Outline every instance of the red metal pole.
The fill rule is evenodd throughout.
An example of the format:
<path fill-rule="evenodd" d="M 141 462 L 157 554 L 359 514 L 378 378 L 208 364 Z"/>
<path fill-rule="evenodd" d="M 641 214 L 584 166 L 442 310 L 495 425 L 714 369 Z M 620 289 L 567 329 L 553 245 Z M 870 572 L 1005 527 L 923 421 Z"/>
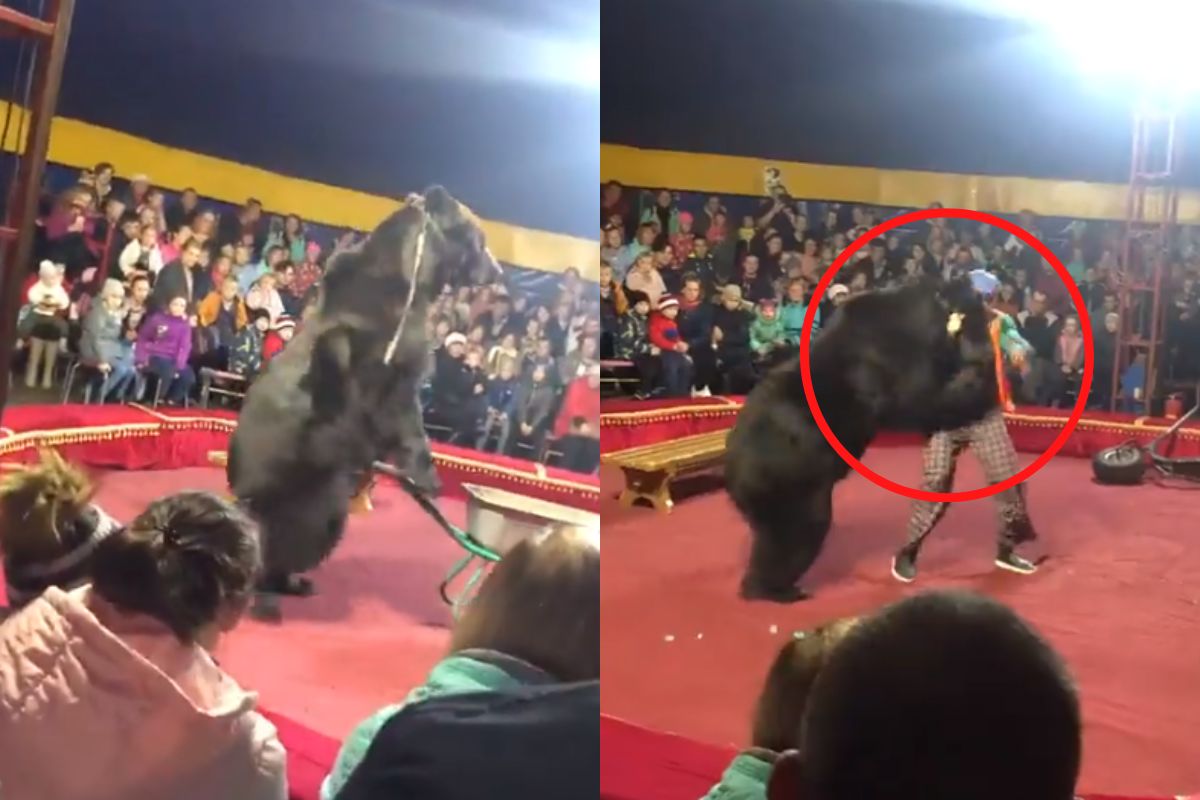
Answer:
<path fill-rule="evenodd" d="M 75 0 L 49 0 L 47 21 L 20 18 L 26 16 L 14 11 L 0 12 L 0 24 L 6 23 L 31 31 L 43 37 L 38 43 L 33 65 L 34 73 L 30 102 L 31 122 L 23 153 L 18 162 L 14 196 L 19 203 L 16 215 L 9 210 L 8 223 L 19 232 L 16 241 L 4 248 L 3 274 L 0 289 L 0 362 L 6 370 L 10 368 L 16 337 L 16 319 L 21 303 L 21 288 L 32 259 L 35 227 L 41 188 L 41 181 L 48 150 L 50 130 L 58 98 Z M 0 416 L 9 400 L 9 380 L 0 380 Z"/>

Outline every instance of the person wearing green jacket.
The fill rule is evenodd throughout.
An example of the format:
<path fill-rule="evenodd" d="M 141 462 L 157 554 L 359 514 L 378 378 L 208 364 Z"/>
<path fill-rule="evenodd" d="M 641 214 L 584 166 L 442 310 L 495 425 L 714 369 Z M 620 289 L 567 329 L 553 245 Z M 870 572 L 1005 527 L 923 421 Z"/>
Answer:
<path fill-rule="evenodd" d="M 598 540 L 576 532 L 526 539 L 507 552 L 454 627 L 448 655 L 432 669 L 425 683 L 409 692 L 403 702 L 383 707 L 359 724 L 344 742 L 332 769 L 321 786 L 321 800 L 335 800 L 366 756 L 378 734 L 400 711 L 431 700 L 482 693 L 502 694 L 527 686 L 599 682 L 600 663 L 599 597 L 600 559 Z M 463 752 L 461 757 L 485 771 L 487 759 L 496 754 Z M 536 797 L 536 775 L 529 776 L 534 788 L 527 796 Z"/>
<path fill-rule="evenodd" d="M 778 315 L 778 308 L 774 299 L 766 299 L 759 303 L 755 319 L 750 328 L 751 346 L 756 355 L 761 358 L 769 355 L 772 351 L 786 343 L 784 326 Z"/>

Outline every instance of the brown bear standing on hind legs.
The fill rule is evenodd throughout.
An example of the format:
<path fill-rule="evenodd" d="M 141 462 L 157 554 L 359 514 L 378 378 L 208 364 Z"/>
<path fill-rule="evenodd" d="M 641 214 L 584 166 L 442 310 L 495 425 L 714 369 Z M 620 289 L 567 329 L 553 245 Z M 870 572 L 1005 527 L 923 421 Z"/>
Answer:
<path fill-rule="evenodd" d="M 430 358 L 425 326 L 427 308 L 446 286 L 480 285 L 500 280 L 500 267 L 489 252 L 477 217 L 441 187 L 433 187 L 382 222 L 360 247 L 336 255 L 326 269 L 317 311 L 249 389 L 230 445 L 227 472 L 231 490 L 262 526 L 265 572 L 256 612 L 266 618 L 278 617 L 277 594 L 311 595 L 313 583 L 300 575 L 324 562 L 343 534 L 351 499 L 368 484 L 374 460 L 393 460 L 428 495 L 439 489 L 417 396 Z"/>

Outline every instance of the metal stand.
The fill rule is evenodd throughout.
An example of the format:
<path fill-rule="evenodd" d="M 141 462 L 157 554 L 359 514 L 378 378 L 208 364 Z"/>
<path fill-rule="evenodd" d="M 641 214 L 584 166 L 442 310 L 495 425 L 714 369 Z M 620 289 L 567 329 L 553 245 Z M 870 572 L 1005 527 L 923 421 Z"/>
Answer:
<path fill-rule="evenodd" d="M 28 110 L 28 131 L 23 150 L 18 153 L 15 174 L 5 193 L 6 201 L 0 231 L 0 267 L 3 271 L 0 286 L 0 362 L 6 371 L 10 368 L 16 339 L 16 322 L 21 303 L 21 287 L 29 271 L 33 253 L 35 227 L 43 173 L 48 150 L 50 129 L 56 107 L 75 2 L 71 0 L 47 0 L 43 17 L 38 18 L 0 4 L 0 30 L 22 38 L 21 48 L 32 47 L 30 74 L 23 97 L 9 97 L 10 104 Z M 0 416 L 7 404 L 10 392 L 10 381 L 0 381 Z"/>
<path fill-rule="evenodd" d="M 469 533 L 452 524 L 439 509 L 413 482 L 403 471 L 393 465 L 376 461 L 373 466 L 375 472 L 384 474 L 395 480 L 439 526 L 465 550 L 466 554 L 452 566 L 439 586 L 439 593 L 444 602 L 451 607 L 453 615 L 457 618 L 473 598 L 478 587 L 494 563 L 500 560 L 500 554 L 480 543 Z M 450 594 L 450 585 L 474 564 L 475 568 L 460 591 L 455 596 Z"/>
<path fill-rule="evenodd" d="M 1121 376 L 1140 355 L 1145 359 L 1145 383 L 1142 401 L 1144 414 L 1152 414 L 1151 407 L 1159 392 L 1159 374 L 1164 360 L 1165 310 L 1162 297 L 1173 232 L 1177 221 L 1179 198 L 1178 181 L 1181 139 L 1177 134 L 1177 112 L 1172 108 L 1153 108 L 1146 106 L 1134 113 L 1133 146 L 1118 290 L 1120 323 L 1116 338 L 1116 351 L 1111 378 L 1111 411 L 1118 408 Z"/>

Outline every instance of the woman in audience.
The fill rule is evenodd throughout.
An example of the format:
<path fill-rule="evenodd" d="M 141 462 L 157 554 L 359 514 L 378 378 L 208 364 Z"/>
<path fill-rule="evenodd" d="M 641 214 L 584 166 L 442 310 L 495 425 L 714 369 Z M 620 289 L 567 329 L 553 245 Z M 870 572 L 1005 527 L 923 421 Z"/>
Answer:
<path fill-rule="evenodd" d="M 166 398 L 169 404 L 183 405 L 195 381 L 195 376 L 188 362 L 192 348 L 192 337 L 191 328 L 187 315 L 187 299 L 183 295 L 170 298 L 166 311 L 153 312 L 141 325 L 135 346 L 135 362 L 140 369 L 156 377 L 158 381 L 157 396 Z"/>
<path fill-rule="evenodd" d="M 83 359 L 95 367 L 103 375 L 98 391 L 100 403 L 110 398 L 124 400 L 136 374 L 133 357 L 133 349 L 123 333 L 125 290 L 121 282 L 114 279 L 108 279 L 84 320 L 83 331 L 80 343 L 80 353 Z"/>
<path fill-rule="evenodd" d="M 580 533 L 559 533 L 523 541 L 506 554 L 453 629 L 449 655 L 432 670 L 425 684 L 413 690 L 402 704 L 385 707 L 357 727 L 347 739 L 321 792 L 322 800 L 354 800 L 411 797 L 426 800 L 454 797 L 523 798 L 582 798 L 596 795 L 598 778 L 599 614 L 600 555 L 598 541 Z"/>
<path fill-rule="evenodd" d="M 737 755 L 724 772 L 719 782 L 702 800 L 764 800 L 771 769 L 779 755 L 798 746 L 801 722 L 810 691 L 834 647 L 858 622 L 858 618 L 848 618 L 835 621 L 810 632 L 798 634 L 782 646 L 770 668 L 756 706 L 752 725 L 751 746 Z"/>
<path fill-rule="evenodd" d="M 1066 317 L 1056 343 L 1054 354 L 1056 369 L 1052 371 L 1053 399 L 1052 405 L 1059 406 L 1067 401 L 1067 395 L 1073 390 L 1077 390 L 1081 379 L 1085 355 L 1083 338 L 1078 317 L 1072 315 Z"/>
<path fill-rule="evenodd" d="M 111 532 L 95 549 L 91 583 L 68 592 L 53 586 L 0 627 L 0 775 L 6 797 L 45 800 L 286 800 L 285 754 L 271 725 L 254 711 L 256 696 L 240 688 L 210 656 L 221 636 L 236 627 L 251 599 L 260 567 L 259 545 L 253 523 L 234 506 L 212 494 L 186 491 L 154 502 L 126 528 Z"/>

